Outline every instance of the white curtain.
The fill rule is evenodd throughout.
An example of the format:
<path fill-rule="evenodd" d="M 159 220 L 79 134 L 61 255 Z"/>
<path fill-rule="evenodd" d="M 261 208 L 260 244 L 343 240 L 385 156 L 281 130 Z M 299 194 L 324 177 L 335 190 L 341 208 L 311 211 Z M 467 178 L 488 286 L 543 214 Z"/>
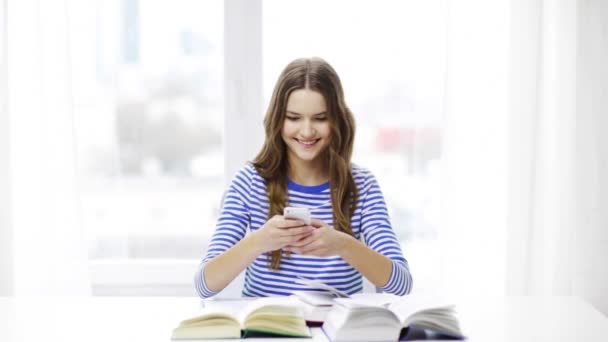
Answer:
<path fill-rule="evenodd" d="M 6 10 L 4 2 L 0 2 L 0 190 L 0 228 L 0 296 L 9 296 L 13 294 L 13 261 L 11 220 L 10 199 L 9 156 L 9 123 L 7 111 L 7 80 L 6 47 Z"/>
<path fill-rule="evenodd" d="M 87 266 L 86 243 L 79 214 L 79 203 L 77 195 L 76 151 L 72 105 L 72 93 L 70 51 L 70 40 L 69 13 L 66 1 L 18 0 L 7 0 L 6 4 L 7 14 L 7 36 L 8 112 L 10 120 L 10 166 L 14 268 L 14 292 L 16 296 L 59 295 L 90 295 Z"/>
<path fill-rule="evenodd" d="M 576 143 L 576 56 L 577 50 L 576 1 L 572 0 L 556 1 L 514 1 L 512 16 L 511 87 L 510 149 L 509 161 L 511 177 L 509 181 L 509 201 L 508 292 L 514 294 L 572 295 L 572 284 L 576 276 L 573 272 L 574 257 L 577 253 L 573 238 L 576 228 L 576 221 L 582 219 L 576 211 L 575 147 Z"/>
<path fill-rule="evenodd" d="M 522 295 L 575 295 L 583 298 L 608 315 L 608 274 L 605 263 L 608 258 L 608 220 L 607 207 L 608 185 L 605 180 L 608 169 L 608 145 L 604 132 L 607 126 L 608 100 L 608 67 L 605 62 L 608 58 L 608 3 L 600 0 L 513 1 L 512 11 L 511 96 L 510 144 L 512 148 L 508 159 L 510 164 L 507 266 L 507 293 Z"/>
<path fill-rule="evenodd" d="M 577 277 L 573 285 L 573 292 L 587 299 L 608 316 L 608 273 L 605 268 L 608 258 L 608 200 L 608 137 L 605 132 L 608 125 L 608 66 L 608 2 L 599 0 L 581 2 L 577 3 L 577 49 L 576 148 L 575 158 L 577 167 L 575 171 L 577 202 L 575 207 L 577 219 L 574 226 L 575 234 L 574 240 L 577 248 L 576 264 L 572 273 L 585 276 L 581 282 Z"/>
<path fill-rule="evenodd" d="M 608 312 L 608 273 L 604 263 L 608 258 L 608 221 L 606 211 L 608 189 L 604 175 L 608 173 L 608 145 L 602 133 L 607 126 L 608 88 L 608 5 L 601 1 L 560 0 L 556 1 L 530 0 L 497 1 L 488 4 L 482 0 L 448 2 L 448 66 L 445 113 L 444 194 L 442 244 L 442 291 L 447 293 L 529 295 L 576 295 L 584 298 L 604 312 Z"/>

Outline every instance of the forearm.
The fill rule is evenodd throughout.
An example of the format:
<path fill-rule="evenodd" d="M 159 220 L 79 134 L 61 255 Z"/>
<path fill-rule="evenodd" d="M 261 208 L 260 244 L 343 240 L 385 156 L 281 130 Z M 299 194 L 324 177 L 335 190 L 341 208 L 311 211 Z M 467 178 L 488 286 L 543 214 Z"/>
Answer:
<path fill-rule="evenodd" d="M 344 260 L 360 272 L 361 274 L 378 287 L 382 287 L 386 285 L 391 275 L 393 265 L 389 258 L 368 247 L 355 238 L 348 236 L 344 240 L 340 255 Z"/>
<path fill-rule="evenodd" d="M 253 233 L 245 237 L 232 247 L 223 253 L 215 257 L 206 264 L 203 275 L 205 283 L 208 289 L 214 292 L 221 291 L 233 280 L 250 264 L 262 253 L 257 247 Z"/>

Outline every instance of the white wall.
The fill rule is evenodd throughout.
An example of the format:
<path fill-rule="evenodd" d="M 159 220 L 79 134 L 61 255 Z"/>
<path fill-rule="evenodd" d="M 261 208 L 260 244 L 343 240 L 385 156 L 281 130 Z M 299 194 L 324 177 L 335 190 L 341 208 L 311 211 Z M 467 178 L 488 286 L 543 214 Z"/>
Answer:
<path fill-rule="evenodd" d="M 6 2 L 0 2 L 0 296 L 12 295 L 12 285 L 13 281 L 12 272 L 13 259 L 12 254 L 12 234 L 10 222 L 10 202 L 9 159 L 9 128 L 7 104 L 7 74 L 6 49 Z"/>
<path fill-rule="evenodd" d="M 580 0 L 578 4 L 577 37 L 578 41 L 577 68 L 578 73 L 577 86 L 577 159 L 578 206 L 577 211 L 583 219 L 579 224 L 575 235 L 578 254 L 576 258 L 575 266 L 574 292 L 586 299 L 604 314 L 608 315 L 608 146 L 608 85 L 608 23 L 608 0 Z"/>

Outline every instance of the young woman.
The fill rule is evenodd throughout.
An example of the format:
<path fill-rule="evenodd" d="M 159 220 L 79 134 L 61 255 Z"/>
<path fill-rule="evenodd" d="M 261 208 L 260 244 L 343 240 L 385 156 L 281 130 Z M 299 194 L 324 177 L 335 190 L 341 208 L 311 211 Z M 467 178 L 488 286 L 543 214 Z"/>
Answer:
<path fill-rule="evenodd" d="M 203 298 L 212 296 L 223 289 L 246 268 L 243 296 L 289 295 L 292 291 L 307 289 L 296 281 L 298 277 L 322 281 L 350 294 L 362 291 L 362 275 L 386 292 L 402 295 L 409 293 L 412 287 L 412 277 L 389 220 L 386 205 L 377 181 L 370 171 L 350 163 L 355 132 L 354 118 L 346 104 L 340 80 L 333 68 L 320 58 L 294 60 L 282 72 L 275 87 L 264 121 L 266 138 L 261 150 L 253 162 L 246 165 L 237 173 L 227 191 L 219 219 L 206 255 L 196 273 L 195 284 L 198 294 Z M 310 207 L 313 220 L 309 226 L 298 220 L 287 219 L 282 216 L 285 206 Z"/>

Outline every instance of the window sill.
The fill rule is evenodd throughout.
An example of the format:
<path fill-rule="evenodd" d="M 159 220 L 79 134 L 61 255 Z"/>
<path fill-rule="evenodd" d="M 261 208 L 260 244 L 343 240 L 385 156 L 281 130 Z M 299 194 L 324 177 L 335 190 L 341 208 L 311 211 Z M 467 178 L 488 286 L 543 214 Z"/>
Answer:
<path fill-rule="evenodd" d="M 156 296 L 196 296 L 193 281 L 194 272 L 201 260 L 195 259 L 141 259 L 137 260 L 129 259 L 108 259 L 104 260 L 90 260 L 89 269 L 91 280 L 92 294 L 102 296 Z"/>

